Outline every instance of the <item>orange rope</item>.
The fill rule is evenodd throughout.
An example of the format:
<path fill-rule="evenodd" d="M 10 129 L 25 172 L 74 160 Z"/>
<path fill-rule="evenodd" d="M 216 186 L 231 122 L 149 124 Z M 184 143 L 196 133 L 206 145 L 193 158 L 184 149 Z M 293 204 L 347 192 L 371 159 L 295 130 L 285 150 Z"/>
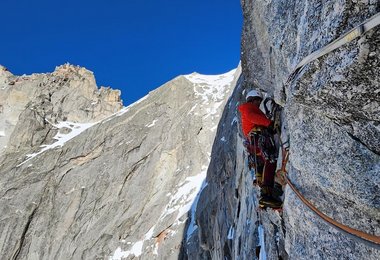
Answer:
<path fill-rule="evenodd" d="M 342 224 L 336 221 L 323 213 L 319 210 L 299 192 L 288 178 L 286 169 L 286 165 L 288 161 L 289 157 L 289 152 L 287 148 L 282 148 L 282 164 L 281 168 L 276 173 L 278 178 L 282 183 L 279 184 L 283 185 L 288 184 L 289 186 L 302 202 L 310 209 L 321 218 L 329 224 L 336 228 L 349 234 L 357 238 L 364 240 L 364 242 L 368 242 L 374 244 L 378 247 L 380 246 L 380 237 L 363 232 Z"/>
<path fill-rule="evenodd" d="M 380 247 L 380 237 L 363 232 L 359 230 L 354 229 L 348 226 L 342 224 L 329 217 L 323 213 L 319 210 L 300 193 L 291 182 L 287 176 L 285 174 L 285 178 L 287 182 L 287 183 L 294 192 L 304 204 L 308 207 L 321 218 L 336 228 L 337 228 L 346 232 L 356 237 L 375 244 Z"/>

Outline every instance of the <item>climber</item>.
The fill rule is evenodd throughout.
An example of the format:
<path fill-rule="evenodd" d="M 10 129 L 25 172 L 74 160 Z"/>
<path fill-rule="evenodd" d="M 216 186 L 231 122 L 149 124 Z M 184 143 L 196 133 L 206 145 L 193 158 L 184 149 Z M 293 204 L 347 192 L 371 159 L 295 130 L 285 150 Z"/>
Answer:
<path fill-rule="evenodd" d="M 265 207 L 278 208 L 282 206 L 282 201 L 274 196 L 274 180 L 277 161 L 275 145 L 273 141 L 273 122 L 265 116 L 265 115 L 260 109 L 260 105 L 263 100 L 261 93 L 255 90 L 250 90 L 246 96 L 246 103 L 241 104 L 238 108 L 241 118 L 242 131 L 246 139 L 244 143 L 248 153 L 249 168 L 255 167 L 256 182 L 261 188 L 261 197 L 259 201 L 260 207 Z"/>

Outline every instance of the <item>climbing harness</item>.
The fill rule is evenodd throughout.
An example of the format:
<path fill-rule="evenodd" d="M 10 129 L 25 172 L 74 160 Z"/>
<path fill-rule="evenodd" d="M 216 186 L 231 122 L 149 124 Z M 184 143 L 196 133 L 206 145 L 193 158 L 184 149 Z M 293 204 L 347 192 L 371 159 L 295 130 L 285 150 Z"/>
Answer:
<path fill-rule="evenodd" d="M 323 56 L 348 43 L 367 32 L 380 24 L 380 13 L 378 13 L 357 26 L 322 48 L 312 53 L 303 59 L 295 68 L 288 78 L 285 84 L 284 88 L 287 88 L 296 77 L 303 69 L 307 64 Z"/>
<path fill-rule="evenodd" d="M 273 162 L 277 161 L 276 148 L 275 143 L 272 136 L 271 135 L 266 129 L 265 131 L 261 131 L 261 132 L 258 136 L 258 147 L 260 148 L 261 152 L 266 160 L 272 163 L 275 163 Z"/>
<path fill-rule="evenodd" d="M 251 152 L 251 156 L 254 157 L 253 161 L 254 161 L 256 177 L 259 174 L 261 169 L 258 169 L 258 164 L 260 163 L 264 164 L 256 158 L 259 155 L 265 158 L 265 160 L 270 161 L 268 162 L 274 163 L 277 159 L 275 143 L 272 137 L 268 132 L 266 129 L 260 128 L 254 128 L 249 134 L 250 143 L 253 147 L 253 151 L 249 151 Z M 258 148 L 260 151 L 260 153 L 257 153 Z"/>

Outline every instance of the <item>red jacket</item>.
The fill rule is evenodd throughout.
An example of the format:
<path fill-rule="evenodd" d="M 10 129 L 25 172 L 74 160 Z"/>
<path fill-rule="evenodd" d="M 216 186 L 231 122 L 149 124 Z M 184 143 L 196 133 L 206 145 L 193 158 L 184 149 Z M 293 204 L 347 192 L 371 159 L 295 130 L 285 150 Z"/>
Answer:
<path fill-rule="evenodd" d="M 247 137 L 250 131 L 255 127 L 259 126 L 268 127 L 271 123 L 271 122 L 260 109 L 260 108 L 250 102 L 249 102 L 241 104 L 238 108 L 238 109 L 241 115 L 241 119 L 242 129 L 245 136 Z"/>

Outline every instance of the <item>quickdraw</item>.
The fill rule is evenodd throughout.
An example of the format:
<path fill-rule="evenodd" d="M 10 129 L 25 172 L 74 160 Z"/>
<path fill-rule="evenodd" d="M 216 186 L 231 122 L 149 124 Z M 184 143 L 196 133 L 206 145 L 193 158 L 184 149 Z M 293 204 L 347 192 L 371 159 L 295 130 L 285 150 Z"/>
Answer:
<path fill-rule="evenodd" d="M 281 167 L 280 169 L 276 171 L 276 176 L 275 174 L 276 182 L 278 182 L 281 186 L 285 186 L 286 184 L 286 173 L 287 175 L 286 166 L 287 165 L 289 158 L 289 147 L 285 147 L 282 143 L 282 162 Z"/>

